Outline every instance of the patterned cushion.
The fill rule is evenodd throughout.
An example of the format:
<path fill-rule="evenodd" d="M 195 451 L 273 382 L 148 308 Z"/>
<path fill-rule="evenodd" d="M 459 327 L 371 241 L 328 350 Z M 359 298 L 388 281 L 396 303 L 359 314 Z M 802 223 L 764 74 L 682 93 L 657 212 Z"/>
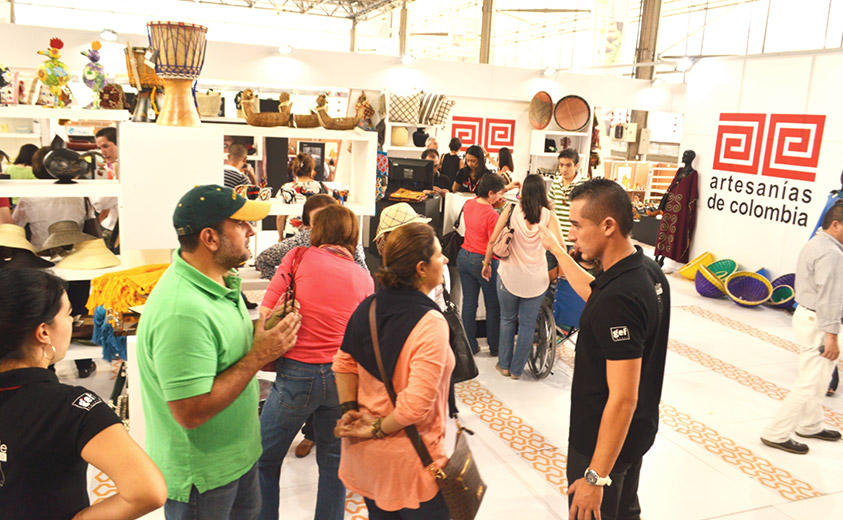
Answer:
<path fill-rule="evenodd" d="M 425 93 L 421 99 L 419 113 L 418 123 L 426 125 L 432 123 L 429 123 L 438 110 L 441 103 L 446 99 L 444 95 L 438 94 Z"/>
<path fill-rule="evenodd" d="M 430 118 L 429 124 L 434 125 L 443 125 L 447 123 L 450 116 L 451 111 L 456 101 L 448 99 L 444 99 L 439 105 L 437 110 L 435 114 Z"/>
<path fill-rule="evenodd" d="M 419 109 L 422 94 L 421 92 L 407 96 L 400 96 L 392 93 L 389 98 L 389 111 L 390 115 L 389 119 L 391 122 L 418 123 Z"/>

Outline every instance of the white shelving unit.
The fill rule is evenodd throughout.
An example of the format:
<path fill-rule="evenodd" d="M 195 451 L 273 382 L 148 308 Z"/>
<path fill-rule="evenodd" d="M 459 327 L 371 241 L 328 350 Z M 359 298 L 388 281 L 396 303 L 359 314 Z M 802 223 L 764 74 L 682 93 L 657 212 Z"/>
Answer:
<path fill-rule="evenodd" d="M 128 121 L 132 115 L 125 110 L 91 109 L 77 108 L 59 108 L 34 105 L 9 105 L 0 108 L 0 118 L 59 119 L 99 121 Z"/>
<path fill-rule="evenodd" d="M 572 140 L 570 147 L 575 149 L 579 153 L 580 159 L 579 165 L 581 173 L 587 171 L 591 142 L 591 124 L 581 132 L 572 132 L 561 130 L 532 130 L 530 142 L 530 172 L 534 173 L 538 168 L 549 168 L 556 169 L 558 154 L 562 151 L 561 142 L 566 137 Z M 553 139 L 557 147 L 557 152 L 545 152 L 545 139 Z"/>
<path fill-rule="evenodd" d="M 58 184 L 53 180 L 7 180 L 0 182 L 0 192 L 3 196 L 20 197 L 119 197 L 121 193 L 120 181 L 114 180 L 93 180 L 81 179 L 72 184 Z"/>
<path fill-rule="evenodd" d="M 431 137 L 438 137 L 439 130 L 443 129 L 445 126 L 430 125 L 415 123 L 395 122 L 390 120 L 391 115 L 389 110 L 390 100 L 390 93 L 385 91 L 386 114 L 384 119 L 385 127 L 385 141 L 382 150 L 391 156 L 395 156 L 413 158 L 419 158 L 425 147 L 407 146 L 392 146 L 391 141 L 393 128 L 398 127 L 404 127 L 408 129 L 408 143 L 412 145 L 412 135 L 415 130 L 419 128 L 424 128 Z"/>

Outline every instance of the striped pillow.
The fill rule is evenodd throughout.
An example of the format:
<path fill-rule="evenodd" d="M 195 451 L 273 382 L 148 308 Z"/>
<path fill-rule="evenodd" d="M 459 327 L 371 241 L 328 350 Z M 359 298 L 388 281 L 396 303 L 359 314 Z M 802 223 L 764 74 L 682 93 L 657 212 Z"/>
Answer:
<path fill-rule="evenodd" d="M 417 123 L 419 116 L 419 109 L 422 93 L 421 92 L 406 96 L 391 94 L 389 98 L 389 118 L 390 122 Z"/>
<path fill-rule="evenodd" d="M 455 103 L 455 100 L 445 99 L 440 102 L 434 115 L 432 115 L 428 124 L 440 126 L 447 123 L 452 109 Z"/>
<path fill-rule="evenodd" d="M 431 124 L 431 120 L 438 110 L 440 103 L 446 99 L 444 95 L 440 95 L 428 93 L 424 94 L 421 99 L 418 123 L 425 125 Z"/>

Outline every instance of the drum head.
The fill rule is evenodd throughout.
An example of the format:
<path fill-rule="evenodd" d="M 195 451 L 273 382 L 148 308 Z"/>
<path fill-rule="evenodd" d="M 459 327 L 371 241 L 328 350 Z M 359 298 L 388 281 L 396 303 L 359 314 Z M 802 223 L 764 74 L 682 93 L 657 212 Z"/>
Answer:
<path fill-rule="evenodd" d="M 587 102 L 583 98 L 573 95 L 562 97 L 556 104 L 553 114 L 556 124 L 564 130 L 574 132 L 580 131 L 588 125 L 590 118 L 590 108 Z"/>
<path fill-rule="evenodd" d="M 546 91 L 540 91 L 534 95 L 530 103 L 528 113 L 530 124 L 536 129 L 542 130 L 547 127 L 551 120 L 552 116 L 553 104 L 551 96 Z"/>

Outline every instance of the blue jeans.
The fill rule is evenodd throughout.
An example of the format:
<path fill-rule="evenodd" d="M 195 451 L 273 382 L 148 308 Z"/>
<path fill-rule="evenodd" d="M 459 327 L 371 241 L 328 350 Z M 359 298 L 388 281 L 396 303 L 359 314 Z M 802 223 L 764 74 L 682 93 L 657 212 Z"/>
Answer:
<path fill-rule="evenodd" d="M 499 364 L 501 369 L 509 370 L 512 375 L 517 376 L 521 375 L 532 348 L 537 318 L 544 298 L 544 294 L 531 298 L 524 298 L 513 295 L 505 288 L 503 282 L 499 280 L 497 286 L 498 298 L 500 303 L 501 313 Z M 515 344 L 516 329 L 518 338 Z"/>
<path fill-rule="evenodd" d="M 192 487 L 188 503 L 168 499 L 164 507 L 165 519 L 170 520 L 253 520 L 257 518 L 260 510 L 261 499 L 259 491 L 257 465 L 254 465 L 250 470 L 237 480 L 223 486 L 200 493 L 196 487 Z"/>
<path fill-rule="evenodd" d="M 481 277 L 484 255 L 469 252 L 464 249 L 459 249 L 457 265 L 461 284 L 463 301 L 462 312 L 462 321 L 473 353 L 479 352 L 476 321 L 479 294 L 482 289 L 486 311 L 486 334 L 491 354 L 497 354 L 499 345 L 500 323 L 500 308 L 495 287 L 497 276 L 498 260 L 492 259 L 492 275 L 489 282 Z"/>
<path fill-rule="evenodd" d="M 309 416 L 313 415 L 317 462 L 319 473 L 317 500 L 314 516 L 316 520 L 342 520 L 344 516 L 345 489 L 338 477 L 341 443 L 333 434 L 333 430 L 341 415 L 335 379 L 330 363 L 311 364 L 283 358 L 277 362 L 276 378 L 265 403 L 261 417 L 261 431 L 263 452 L 258 462 L 262 503 L 260 518 L 276 520 L 279 516 L 279 482 L 282 463 L 295 437 Z"/>
<path fill-rule="evenodd" d="M 413 509 L 407 508 L 396 511 L 385 511 L 377 507 L 374 501 L 368 498 L 364 497 L 365 502 L 368 510 L 368 516 L 369 520 L 450 520 L 451 517 L 440 491 L 433 499 L 426 502 L 421 503 L 418 509 Z"/>

